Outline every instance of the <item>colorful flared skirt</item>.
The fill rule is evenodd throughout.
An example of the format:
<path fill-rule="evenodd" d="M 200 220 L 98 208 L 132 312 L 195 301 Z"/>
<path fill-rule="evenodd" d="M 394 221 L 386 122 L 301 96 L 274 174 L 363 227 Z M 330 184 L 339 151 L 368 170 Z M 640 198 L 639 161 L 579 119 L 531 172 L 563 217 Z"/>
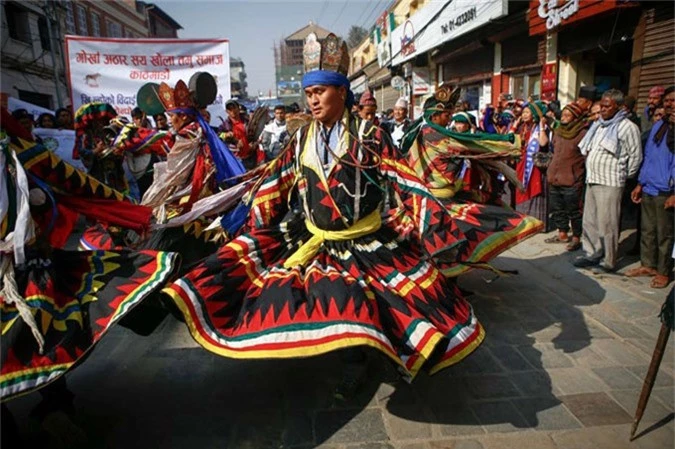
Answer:
<path fill-rule="evenodd" d="M 14 304 L 9 304 L 5 297 L 0 298 L 2 334 L 1 348 L 0 391 L 2 401 L 36 390 L 56 380 L 84 358 L 109 329 L 151 294 L 165 285 L 178 262 L 177 254 L 149 251 L 66 251 L 54 250 L 47 258 L 32 254 L 23 268 L 14 268 L 18 290 L 30 308 L 39 332 L 45 338 L 42 352 L 33 331 L 24 320 Z"/>
<path fill-rule="evenodd" d="M 85 250 L 117 250 L 127 247 L 139 248 L 149 250 L 171 252 L 180 254 L 180 274 L 184 273 L 208 256 L 216 252 L 219 246 L 224 240 L 225 234 L 218 231 L 207 230 L 208 223 L 204 223 L 201 219 L 176 227 L 155 229 L 141 241 L 133 242 L 124 241 L 126 231 L 103 225 L 99 223 L 86 229 L 79 241 L 79 248 Z"/>
<path fill-rule="evenodd" d="M 165 289 L 179 307 L 193 338 L 205 348 L 222 356 L 245 359 L 306 357 L 353 346 L 368 346 L 376 348 L 415 375 L 425 363 L 432 373 L 458 362 L 474 350 L 484 338 L 484 330 L 474 315 L 471 306 L 427 259 L 418 246 L 408 241 L 400 241 L 395 230 L 385 225 L 376 232 L 351 241 L 325 241 L 316 255 L 302 267 L 284 268 L 284 262 L 311 236 L 299 214 L 278 226 L 261 230 L 255 229 L 232 240 L 194 269 Z"/>
<path fill-rule="evenodd" d="M 437 260 L 440 271 L 447 277 L 455 277 L 473 268 L 486 268 L 488 263 L 500 254 L 522 241 L 542 231 L 544 227 L 544 223 L 535 218 L 503 206 L 470 202 L 455 201 L 451 200 L 442 201 L 452 217 L 455 224 L 461 233 L 461 238 L 465 239 L 465 244 L 458 257 L 458 263 L 445 263 Z"/>

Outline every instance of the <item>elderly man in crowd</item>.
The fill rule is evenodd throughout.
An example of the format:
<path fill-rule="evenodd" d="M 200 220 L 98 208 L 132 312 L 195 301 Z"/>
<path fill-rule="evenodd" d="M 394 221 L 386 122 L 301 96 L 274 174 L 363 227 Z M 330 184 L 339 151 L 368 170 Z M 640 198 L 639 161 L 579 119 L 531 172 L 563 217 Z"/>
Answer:
<path fill-rule="evenodd" d="M 637 174 L 642 158 L 639 127 L 627 118 L 626 112 L 621 109 L 625 100 L 622 91 L 611 89 L 602 94 L 600 118 L 593 124 L 578 146 L 586 157 L 587 184 L 582 225 L 583 230 L 582 241 L 585 255 L 574 259 L 573 264 L 577 267 L 594 267 L 594 273 L 615 272 L 616 267 L 619 231 L 619 223 L 622 193 L 627 179 Z"/>
<path fill-rule="evenodd" d="M 403 136 L 408 130 L 411 123 L 408 117 L 408 101 L 404 98 L 400 98 L 396 101 L 393 113 L 393 120 L 384 123 L 382 126 L 390 135 L 397 148 L 400 147 L 400 143 Z"/>
<path fill-rule="evenodd" d="M 629 277 L 652 276 L 651 288 L 664 288 L 669 284 L 673 266 L 672 254 L 674 238 L 674 218 L 673 209 L 675 205 L 675 155 L 673 145 L 674 136 L 673 129 L 675 121 L 675 86 L 671 86 L 665 92 L 664 102 L 665 116 L 662 120 L 654 124 L 645 145 L 644 152 L 644 161 L 639 173 L 638 184 L 631 193 L 633 203 L 640 204 L 642 213 L 640 246 L 641 266 L 630 270 L 624 274 Z"/>

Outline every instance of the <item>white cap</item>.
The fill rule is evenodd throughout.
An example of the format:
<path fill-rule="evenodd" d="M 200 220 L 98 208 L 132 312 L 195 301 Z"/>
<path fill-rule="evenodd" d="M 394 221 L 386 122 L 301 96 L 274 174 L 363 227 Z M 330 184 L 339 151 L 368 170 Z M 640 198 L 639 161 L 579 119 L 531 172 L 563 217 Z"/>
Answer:
<path fill-rule="evenodd" d="M 406 98 L 402 97 L 401 97 L 397 99 L 397 100 L 394 107 L 397 108 L 402 108 L 407 109 L 408 107 L 408 101 Z"/>

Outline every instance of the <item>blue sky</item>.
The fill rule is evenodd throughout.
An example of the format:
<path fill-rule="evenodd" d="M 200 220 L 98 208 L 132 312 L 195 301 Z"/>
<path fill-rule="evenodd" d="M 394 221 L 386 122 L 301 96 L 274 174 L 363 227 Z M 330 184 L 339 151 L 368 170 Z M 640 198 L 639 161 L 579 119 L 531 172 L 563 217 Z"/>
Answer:
<path fill-rule="evenodd" d="M 249 94 L 254 95 L 260 90 L 266 95 L 271 88 L 274 93 L 274 67 L 273 48 L 274 42 L 304 26 L 311 20 L 345 38 L 350 27 L 355 24 L 368 29 L 392 0 L 304 0 L 292 1 L 270 0 L 266 1 L 250 0 L 215 0 L 211 1 L 171 0 L 162 0 L 154 2 L 182 25 L 184 29 L 179 32 L 179 38 L 229 38 L 231 56 L 243 58 L 248 76 Z"/>

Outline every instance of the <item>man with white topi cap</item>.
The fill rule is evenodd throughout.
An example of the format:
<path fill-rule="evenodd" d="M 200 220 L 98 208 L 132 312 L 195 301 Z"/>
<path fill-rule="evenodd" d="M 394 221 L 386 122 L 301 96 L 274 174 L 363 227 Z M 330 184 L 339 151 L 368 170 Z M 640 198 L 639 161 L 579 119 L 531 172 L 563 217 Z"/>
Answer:
<path fill-rule="evenodd" d="M 408 117 L 408 100 L 402 97 L 396 101 L 394 108 L 394 120 L 384 123 L 382 126 L 391 136 L 396 147 L 400 147 L 400 142 L 403 136 L 407 131 L 411 123 Z"/>

